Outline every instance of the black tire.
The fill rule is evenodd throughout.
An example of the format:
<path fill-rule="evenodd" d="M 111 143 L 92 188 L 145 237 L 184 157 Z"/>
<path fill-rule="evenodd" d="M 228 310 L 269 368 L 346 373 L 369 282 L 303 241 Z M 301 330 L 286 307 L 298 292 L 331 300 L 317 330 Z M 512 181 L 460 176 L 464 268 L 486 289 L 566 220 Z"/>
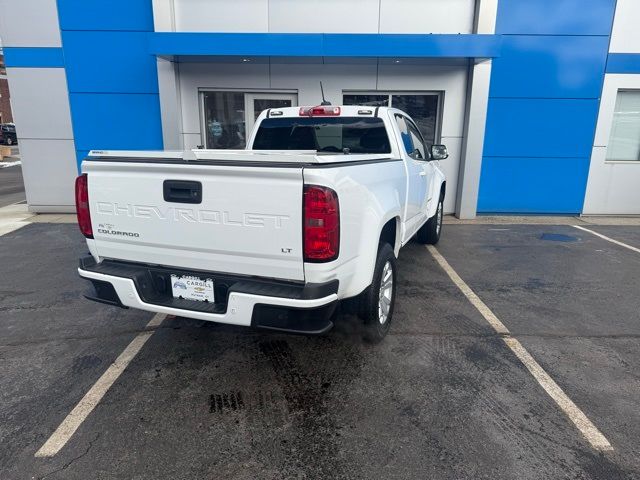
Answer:
<path fill-rule="evenodd" d="M 440 196 L 437 207 L 436 214 L 425 223 L 418 231 L 416 235 L 417 241 L 422 244 L 430 244 L 434 245 L 437 244 L 440 238 L 442 229 L 443 211 L 443 198 Z"/>
<path fill-rule="evenodd" d="M 9 146 L 13 145 L 13 141 L 11 137 L 7 137 L 6 144 Z"/>
<path fill-rule="evenodd" d="M 393 316 L 397 286 L 396 273 L 397 269 L 395 255 L 392 247 L 389 244 L 385 243 L 379 246 L 372 283 L 359 297 L 359 316 L 364 321 L 363 336 L 365 340 L 371 343 L 377 343 L 383 340 L 389 331 Z M 391 283 L 386 283 L 388 287 L 384 298 L 388 298 L 388 306 L 384 321 L 381 312 L 383 302 L 381 299 L 382 294 L 381 289 L 383 282 L 383 275 L 387 266 L 391 274 Z"/>

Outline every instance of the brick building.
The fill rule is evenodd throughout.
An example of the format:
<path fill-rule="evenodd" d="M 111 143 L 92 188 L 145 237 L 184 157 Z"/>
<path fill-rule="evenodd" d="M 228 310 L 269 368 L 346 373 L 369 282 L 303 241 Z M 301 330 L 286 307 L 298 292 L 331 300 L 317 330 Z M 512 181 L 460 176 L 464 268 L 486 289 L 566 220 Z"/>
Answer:
<path fill-rule="evenodd" d="M 13 122 L 8 84 L 5 67 L 3 54 L 0 51 L 0 123 L 9 123 Z"/>

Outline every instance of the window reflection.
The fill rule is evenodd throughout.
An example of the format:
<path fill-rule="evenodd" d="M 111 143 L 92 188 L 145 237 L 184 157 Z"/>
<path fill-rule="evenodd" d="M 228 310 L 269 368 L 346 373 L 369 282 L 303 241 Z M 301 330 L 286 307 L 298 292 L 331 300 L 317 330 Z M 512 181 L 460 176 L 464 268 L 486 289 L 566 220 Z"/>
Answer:
<path fill-rule="evenodd" d="M 244 94 L 240 92 L 204 92 L 204 104 L 206 148 L 215 149 L 241 149 L 245 147 L 246 141 L 245 109 Z"/>
<path fill-rule="evenodd" d="M 640 91 L 619 91 L 617 96 L 612 127 L 607 152 L 606 159 L 614 161 L 636 161 L 640 160 Z"/>
<path fill-rule="evenodd" d="M 347 105 L 388 106 L 399 109 L 405 112 L 414 120 L 428 147 L 436 143 L 437 131 L 439 115 L 439 99 L 440 95 L 437 93 L 419 94 L 407 94 L 377 93 L 375 94 L 343 94 L 343 103 Z"/>
<path fill-rule="evenodd" d="M 416 124 L 423 136 L 425 141 L 429 147 L 435 143 L 438 107 L 438 95 L 392 95 L 391 107 L 399 109 L 407 113 Z"/>

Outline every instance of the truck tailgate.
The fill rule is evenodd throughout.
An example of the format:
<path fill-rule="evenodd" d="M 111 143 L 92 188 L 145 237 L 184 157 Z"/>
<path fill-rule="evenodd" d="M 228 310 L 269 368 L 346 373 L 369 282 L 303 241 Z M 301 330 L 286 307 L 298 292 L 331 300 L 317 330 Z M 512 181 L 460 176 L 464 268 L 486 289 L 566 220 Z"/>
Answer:
<path fill-rule="evenodd" d="M 302 249 L 302 208 L 303 186 L 302 167 L 278 167 L 207 165 L 195 163 L 102 161 L 84 161 L 83 172 L 88 174 L 90 210 L 97 254 L 101 257 L 192 269 L 294 280 L 304 280 Z M 194 193 L 200 184 L 202 193 Z"/>

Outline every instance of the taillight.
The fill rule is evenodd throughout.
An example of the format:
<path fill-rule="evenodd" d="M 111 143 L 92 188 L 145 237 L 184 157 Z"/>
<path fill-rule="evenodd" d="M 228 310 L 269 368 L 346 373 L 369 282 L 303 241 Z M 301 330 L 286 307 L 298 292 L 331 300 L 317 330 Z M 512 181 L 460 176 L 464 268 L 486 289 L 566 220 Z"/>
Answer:
<path fill-rule="evenodd" d="M 83 235 L 88 238 L 93 238 L 93 234 L 89 207 L 88 190 L 88 178 L 87 174 L 82 174 L 76 178 L 75 187 L 75 195 L 77 218 L 80 229 Z"/>
<path fill-rule="evenodd" d="M 339 204 L 336 192 L 330 188 L 319 186 L 310 185 L 304 187 L 304 222 L 303 226 L 304 252 L 304 260 L 308 262 L 328 262 L 336 259 L 339 253 L 340 231 Z"/>
<path fill-rule="evenodd" d="M 299 111 L 299 116 L 339 116 L 341 111 L 340 107 L 330 106 L 318 106 L 314 107 L 301 107 Z"/>

